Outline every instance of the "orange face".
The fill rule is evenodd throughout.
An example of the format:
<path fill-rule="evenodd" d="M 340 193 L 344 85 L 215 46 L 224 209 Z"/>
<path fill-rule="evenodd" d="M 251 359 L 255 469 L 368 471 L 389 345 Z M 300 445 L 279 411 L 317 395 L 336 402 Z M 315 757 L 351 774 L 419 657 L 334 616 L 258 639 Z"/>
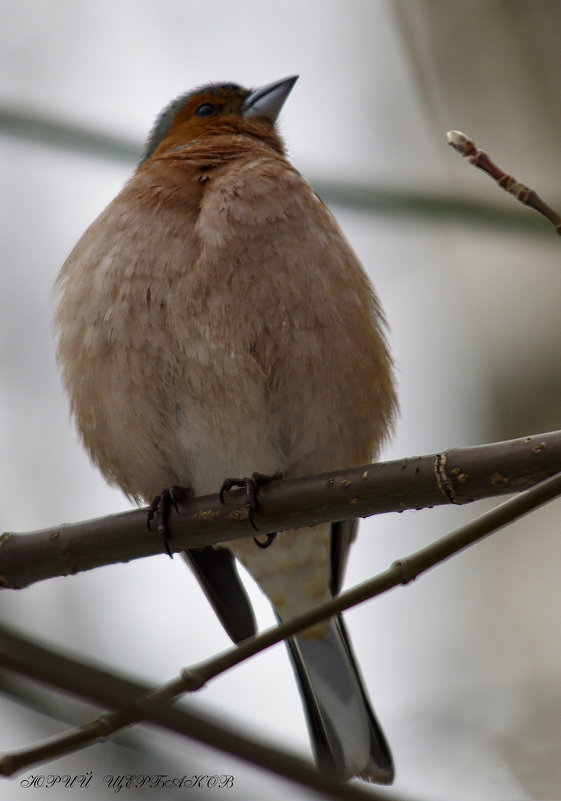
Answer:
<path fill-rule="evenodd" d="M 209 86 L 179 98 L 168 106 L 159 117 L 149 138 L 141 164 L 147 160 L 188 142 L 212 135 L 239 133 L 258 137 L 282 152 L 282 145 L 274 129 L 274 122 L 266 116 L 253 115 L 247 118 L 244 113 L 244 103 L 250 95 L 250 91 L 234 84 L 222 84 Z"/>

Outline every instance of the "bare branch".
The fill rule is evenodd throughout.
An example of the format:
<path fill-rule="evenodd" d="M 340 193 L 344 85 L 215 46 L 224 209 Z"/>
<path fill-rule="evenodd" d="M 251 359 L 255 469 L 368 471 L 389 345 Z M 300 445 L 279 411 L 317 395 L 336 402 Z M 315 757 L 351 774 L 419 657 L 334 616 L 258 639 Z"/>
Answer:
<path fill-rule="evenodd" d="M 149 688 L 50 649 L 20 637 L 5 626 L 0 626 L 0 664 L 9 669 L 108 708 L 121 710 L 134 719 L 141 719 L 178 734 L 204 743 L 271 773 L 311 789 L 327 798 L 360 801 L 386 798 L 381 792 L 350 785 L 336 784 L 319 774 L 311 765 L 295 754 L 282 750 L 246 736 L 241 732 L 194 711 L 162 704 L 149 698 Z"/>
<path fill-rule="evenodd" d="M 197 691 L 209 681 L 237 664 L 325 619 L 385 592 L 401 584 L 407 584 L 423 573 L 495 531 L 511 523 L 561 494 L 561 472 L 524 493 L 509 500 L 426 547 L 392 564 L 386 571 L 303 613 L 191 668 L 183 670 L 181 675 L 161 687 L 146 694 L 145 701 L 167 703 L 183 693 Z M 0 775 L 10 775 L 34 764 L 56 758 L 106 738 L 124 727 L 142 721 L 127 710 L 107 713 L 91 722 L 39 745 L 3 756 L 0 760 Z"/>
<path fill-rule="evenodd" d="M 553 224 L 557 233 L 561 236 L 561 217 L 548 205 L 542 199 L 535 191 L 520 183 L 512 176 L 506 173 L 493 162 L 485 151 L 476 148 L 475 144 L 471 139 L 461 132 L 452 130 L 447 133 L 447 140 L 450 145 L 468 159 L 471 164 L 481 169 L 493 178 L 501 188 L 513 195 L 519 201 L 537 211 Z"/>
<path fill-rule="evenodd" d="M 516 492 L 528 488 L 561 470 L 561 431 L 495 443 L 333 472 L 307 478 L 274 481 L 260 488 L 257 524 L 263 532 L 298 528 L 325 522 L 452 503 L 458 504 Z M 159 536 L 148 531 L 144 509 L 24 534 L 7 533 L 0 536 L 0 587 L 18 589 L 48 578 L 71 575 L 85 570 L 163 553 Z M 256 533 L 247 520 L 244 491 L 237 490 L 228 494 L 226 506 L 221 505 L 218 495 L 198 497 L 179 505 L 180 515 L 171 510 L 172 551 L 179 551 L 251 536 Z"/>

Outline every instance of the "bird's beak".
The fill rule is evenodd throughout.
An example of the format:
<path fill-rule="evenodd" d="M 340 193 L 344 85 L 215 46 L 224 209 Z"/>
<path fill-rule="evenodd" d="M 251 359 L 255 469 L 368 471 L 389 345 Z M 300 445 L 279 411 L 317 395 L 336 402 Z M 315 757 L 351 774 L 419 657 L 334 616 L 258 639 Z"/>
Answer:
<path fill-rule="evenodd" d="M 292 76 L 292 77 L 280 80 L 254 90 L 250 93 L 243 104 L 242 115 L 245 118 L 255 118 L 260 117 L 268 119 L 274 124 L 282 107 L 299 76 Z"/>

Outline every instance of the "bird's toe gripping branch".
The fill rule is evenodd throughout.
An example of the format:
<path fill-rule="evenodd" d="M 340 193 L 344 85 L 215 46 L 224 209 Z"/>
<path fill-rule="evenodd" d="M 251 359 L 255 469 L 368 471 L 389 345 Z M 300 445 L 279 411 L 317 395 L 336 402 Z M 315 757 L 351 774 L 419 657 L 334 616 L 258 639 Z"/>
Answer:
<path fill-rule="evenodd" d="M 173 554 L 170 548 L 169 543 L 171 535 L 169 528 L 169 512 L 172 506 L 179 515 L 178 503 L 186 499 L 190 491 L 186 488 L 178 486 L 173 486 L 165 489 L 153 499 L 147 509 L 147 523 L 149 530 L 153 530 L 151 524 L 156 514 L 158 519 L 157 532 L 161 536 L 163 543 L 165 552 L 173 559 Z"/>
<path fill-rule="evenodd" d="M 246 489 L 246 507 L 249 521 L 254 530 L 259 532 L 259 529 L 255 522 L 255 514 L 258 508 L 258 499 L 257 499 L 259 487 L 279 477 L 279 475 L 271 476 L 257 472 L 253 472 L 249 477 L 235 479 L 231 478 L 225 479 L 220 490 L 220 501 L 224 505 L 224 495 L 232 489 L 237 487 Z M 262 541 L 254 537 L 254 541 L 259 548 L 268 548 L 272 543 L 276 536 L 276 532 L 265 534 L 266 540 Z"/>

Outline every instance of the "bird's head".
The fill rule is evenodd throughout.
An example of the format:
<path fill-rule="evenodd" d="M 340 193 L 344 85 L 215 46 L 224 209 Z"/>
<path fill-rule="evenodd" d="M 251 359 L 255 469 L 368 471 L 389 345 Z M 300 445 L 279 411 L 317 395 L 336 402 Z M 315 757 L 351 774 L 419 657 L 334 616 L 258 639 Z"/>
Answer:
<path fill-rule="evenodd" d="M 262 140 L 283 153 L 282 142 L 274 127 L 278 115 L 298 76 L 293 76 L 253 90 L 245 89 L 235 84 L 210 84 L 181 96 L 168 105 L 158 117 L 150 134 L 139 166 L 152 157 L 197 139 L 220 134 L 235 133 L 252 135 Z"/>

